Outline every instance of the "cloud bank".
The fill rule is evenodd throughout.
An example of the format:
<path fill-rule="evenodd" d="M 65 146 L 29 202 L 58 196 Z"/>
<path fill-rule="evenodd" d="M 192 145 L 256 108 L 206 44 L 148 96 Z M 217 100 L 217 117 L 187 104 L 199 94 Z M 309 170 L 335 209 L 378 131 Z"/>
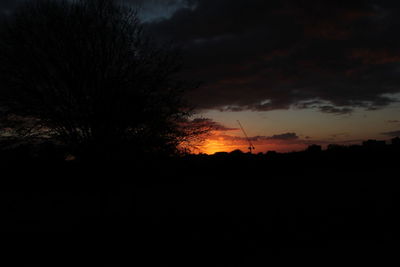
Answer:
<path fill-rule="evenodd" d="M 245 110 L 266 111 L 293 107 L 304 108 L 315 108 L 323 112 L 339 114 L 349 113 L 355 108 L 378 109 L 397 101 L 392 95 L 400 92 L 400 47 L 398 29 L 400 25 L 400 3 L 396 1 L 363 0 L 347 1 L 286 0 L 282 1 L 240 0 L 199 0 L 194 2 L 195 8 L 179 8 L 170 18 L 147 24 L 151 32 L 163 40 L 173 40 L 182 45 L 187 56 L 186 60 L 187 74 L 194 79 L 204 82 L 204 86 L 190 94 L 190 99 L 201 109 L 215 109 L 236 111 Z"/>

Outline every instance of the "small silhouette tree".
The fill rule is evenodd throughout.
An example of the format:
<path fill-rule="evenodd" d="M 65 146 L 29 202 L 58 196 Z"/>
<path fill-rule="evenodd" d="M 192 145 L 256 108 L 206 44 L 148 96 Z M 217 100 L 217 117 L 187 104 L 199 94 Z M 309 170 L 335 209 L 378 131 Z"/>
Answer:
<path fill-rule="evenodd" d="M 58 1 L 42 0 L 24 4 L 12 16 L 3 21 L 0 30 L 0 106 L 14 116 L 28 118 L 34 123 L 34 127 L 24 133 L 52 136 L 68 145 L 76 155 L 116 155 L 128 150 L 136 154 L 168 154 L 177 153 L 181 144 L 199 133 L 187 123 L 191 115 L 191 111 L 183 100 L 183 92 L 193 86 L 179 78 L 180 63 L 177 52 L 170 46 L 157 46 L 145 35 L 136 11 L 127 9 L 109 0 L 90 0 Z"/>

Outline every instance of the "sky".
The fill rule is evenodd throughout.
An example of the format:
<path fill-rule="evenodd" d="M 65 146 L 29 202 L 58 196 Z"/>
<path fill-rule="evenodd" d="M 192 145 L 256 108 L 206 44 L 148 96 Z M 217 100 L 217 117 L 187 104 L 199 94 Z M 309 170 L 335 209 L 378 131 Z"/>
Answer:
<path fill-rule="evenodd" d="M 271 150 L 285 152 L 303 149 L 311 144 L 327 145 L 331 143 L 346 144 L 360 143 L 367 139 L 377 139 L 388 140 L 400 134 L 400 2 L 393 0 L 358 0 L 346 1 L 288 0 L 276 1 L 254 0 L 120 0 L 124 4 L 139 7 L 146 31 L 161 41 L 171 41 L 182 48 L 184 57 L 184 74 L 191 80 L 200 82 L 202 86 L 187 93 L 187 100 L 196 107 L 198 121 L 215 129 L 198 152 L 210 153 L 240 149 L 247 152 L 247 142 L 236 121 L 239 120 L 256 148 L 255 153 Z M 0 11 L 5 15 L 16 6 L 18 2 L 1 0 Z"/>

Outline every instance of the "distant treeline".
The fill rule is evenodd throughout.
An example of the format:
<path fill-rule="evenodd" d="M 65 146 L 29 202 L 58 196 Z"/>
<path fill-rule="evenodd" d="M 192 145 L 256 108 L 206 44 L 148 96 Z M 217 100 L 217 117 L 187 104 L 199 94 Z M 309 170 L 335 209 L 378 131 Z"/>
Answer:
<path fill-rule="evenodd" d="M 138 158 L 131 154 L 120 155 L 119 159 L 130 164 L 137 162 L 173 162 L 181 166 L 183 165 L 189 168 L 194 167 L 190 164 L 206 164 L 206 162 L 217 165 L 226 162 L 228 166 L 232 161 L 251 162 L 257 165 L 257 162 L 270 162 L 269 166 L 280 166 L 286 169 L 285 163 L 288 167 L 298 165 L 305 165 L 317 168 L 340 162 L 341 166 L 348 165 L 354 166 L 360 164 L 370 163 L 381 166 L 389 164 L 395 164 L 400 155 L 400 138 L 396 137 L 389 142 L 374 140 L 365 141 L 361 144 L 347 146 L 334 144 L 328 145 L 326 149 L 322 149 L 321 145 L 311 145 L 303 151 L 292 152 L 288 153 L 281 153 L 274 151 L 270 151 L 263 153 L 253 154 L 247 153 L 237 150 L 230 152 L 219 152 L 212 155 L 202 154 L 188 154 L 174 157 L 162 158 L 149 156 Z M 68 154 L 67 149 L 61 145 L 48 139 L 38 139 L 28 143 L 19 143 L 14 140 L 4 138 L 0 140 L 0 165 L 9 162 L 13 163 L 22 162 L 73 162 L 77 163 L 82 162 L 74 157 L 74 155 Z M 97 157 L 95 161 L 101 160 L 101 157 Z M 243 167 L 243 165 L 233 166 L 236 167 Z M 183 160 L 186 164 L 181 164 Z"/>
<path fill-rule="evenodd" d="M 333 144 L 328 145 L 326 149 L 324 150 L 321 145 L 314 144 L 310 145 L 303 151 L 298 151 L 288 152 L 282 153 L 274 151 L 268 151 L 264 153 L 262 152 L 255 154 L 246 153 L 240 150 L 235 150 L 231 152 L 218 152 L 212 155 L 202 154 L 196 155 L 191 157 L 210 158 L 257 158 L 270 159 L 300 157 L 305 157 L 315 155 L 328 154 L 332 155 L 339 154 L 343 156 L 345 154 L 370 153 L 376 153 L 374 152 L 385 153 L 390 153 L 399 150 L 400 146 L 400 137 L 395 137 L 388 143 L 387 141 L 379 140 L 369 140 L 362 142 L 362 144 L 345 145 Z"/>

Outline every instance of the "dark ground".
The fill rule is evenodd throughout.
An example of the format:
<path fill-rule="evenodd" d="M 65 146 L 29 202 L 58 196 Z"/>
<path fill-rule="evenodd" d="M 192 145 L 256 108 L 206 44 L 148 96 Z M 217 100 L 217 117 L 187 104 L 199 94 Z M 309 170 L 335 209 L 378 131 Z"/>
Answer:
<path fill-rule="evenodd" d="M 277 260 L 281 263 L 316 263 L 320 265 L 369 262 L 383 263 L 392 259 L 396 259 L 400 237 L 400 189 L 398 181 L 399 149 L 335 153 L 302 153 L 276 157 L 250 156 L 245 154 L 208 157 L 189 157 L 184 159 L 143 163 L 90 163 L 37 161 L 24 163 L 8 162 L 2 169 L 0 210 L 2 217 L 0 225 L 8 249 L 24 251 L 23 256 L 37 263 L 41 263 L 41 256 L 54 255 L 58 262 L 66 262 L 79 255 L 79 249 L 89 258 L 88 265 L 119 266 L 116 262 L 124 262 L 121 266 L 178 266 L 265 266 Z M 32 252 L 38 248 L 42 253 Z"/>

